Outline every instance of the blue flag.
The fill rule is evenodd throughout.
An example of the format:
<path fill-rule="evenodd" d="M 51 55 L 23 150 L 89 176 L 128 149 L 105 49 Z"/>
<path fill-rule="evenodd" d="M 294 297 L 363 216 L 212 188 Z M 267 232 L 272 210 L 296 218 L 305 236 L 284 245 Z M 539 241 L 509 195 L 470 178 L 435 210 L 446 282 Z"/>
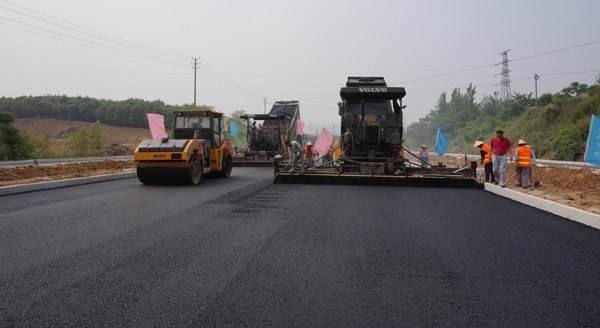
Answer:
<path fill-rule="evenodd" d="M 237 138 L 238 134 L 238 125 L 236 121 L 234 120 L 230 120 L 230 132 L 231 138 Z"/>
<path fill-rule="evenodd" d="M 589 132 L 588 137 L 584 159 L 585 162 L 591 164 L 596 165 L 600 165 L 600 117 L 592 115 L 591 123 Z"/>
<path fill-rule="evenodd" d="M 448 141 L 446 136 L 441 128 L 438 128 L 437 133 L 435 148 L 437 154 L 440 156 L 444 155 L 446 152 L 448 144 Z"/>

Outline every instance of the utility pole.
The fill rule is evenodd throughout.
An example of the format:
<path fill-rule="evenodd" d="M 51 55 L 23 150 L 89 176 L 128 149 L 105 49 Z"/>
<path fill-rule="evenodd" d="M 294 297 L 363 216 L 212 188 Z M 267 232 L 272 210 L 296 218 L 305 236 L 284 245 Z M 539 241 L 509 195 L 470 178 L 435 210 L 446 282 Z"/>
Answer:
<path fill-rule="evenodd" d="M 510 72 L 509 65 L 508 52 L 512 49 L 508 49 L 501 52 L 500 55 L 502 55 L 502 62 L 500 63 L 502 67 L 500 75 L 501 75 L 501 88 L 500 97 L 504 100 L 510 100 L 512 95 L 511 88 L 511 82 L 509 74 Z"/>
<path fill-rule="evenodd" d="M 540 77 L 539 74 L 535 73 L 534 75 L 535 87 L 535 101 L 537 107 L 538 105 L 538 81 Z"/>
<path fill-rule="evenodd" d="M 197 101 L 196 93 L 197 91 L 197 71 L 199 62 L 199 58 L 197 57 L 193 57 L 192 60 L 194 72 L 194 91 L 193 106 L 196 107 Z"/>
<path fill-rule="evenodd" d="M 266 114 L 267 106 L 267 98 L 265 97 L 263 98 L 264 110 L 264 114 Z"/>

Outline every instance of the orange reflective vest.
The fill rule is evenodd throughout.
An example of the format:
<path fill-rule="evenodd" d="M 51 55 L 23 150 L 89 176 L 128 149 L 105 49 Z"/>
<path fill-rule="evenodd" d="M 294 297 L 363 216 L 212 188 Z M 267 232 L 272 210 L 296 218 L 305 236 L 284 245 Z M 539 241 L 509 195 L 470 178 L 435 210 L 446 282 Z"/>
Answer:
<path fill-rule="evenodd" d="M 516 150 L 517 156 L 517 166 L 520 167 L 530 167 L 532 166 L 532 162 L 533 152 L 530 147 L 531 146 L 525 145 L 523 146 L 517 146 Z"/>
<path fill-rule="evenodd" d="M 306 146 L 305 149 L 305 157 L 306 159 L 310 158 L 314 159 L 316 156 L 315 152 L 313 151 L 313 147 L 311 146 Z"/>
<path fill-rule="evenodd" d="M 490 145 L 484 143 L 481 147 L 480 149 L 485 153 L 484 158 L 484 165 L 492 163 L 492 154 Z"/>

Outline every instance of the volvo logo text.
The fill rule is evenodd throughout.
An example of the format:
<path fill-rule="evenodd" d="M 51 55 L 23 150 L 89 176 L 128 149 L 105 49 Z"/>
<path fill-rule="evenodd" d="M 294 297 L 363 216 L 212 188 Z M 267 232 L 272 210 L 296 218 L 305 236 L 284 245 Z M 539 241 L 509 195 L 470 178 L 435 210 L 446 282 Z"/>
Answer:
<path fill-rule="evenodd" d="M 364 93 L 383 93 L 387 92 L 387 88 L 383 87 L 379 88 L 380 87 L 359 87 L 359 92 Z"/>

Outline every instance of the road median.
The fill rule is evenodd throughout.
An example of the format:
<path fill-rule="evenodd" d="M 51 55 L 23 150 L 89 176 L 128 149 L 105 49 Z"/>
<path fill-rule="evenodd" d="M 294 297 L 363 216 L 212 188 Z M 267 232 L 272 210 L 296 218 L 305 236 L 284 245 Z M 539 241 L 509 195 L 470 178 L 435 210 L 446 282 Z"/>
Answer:
<path fill-rule="evenodd" d="M 0 197 L 19 194 L 48 190 L 58 189 L 82 185 L 98 183 L 133 178 L 137 177 L 135 171 L 123 171 L 123 172 L 99 175 L 84 177 L 72 178 L 42 182 L 30 183 L 0 187 Z"/>
<path fill-rule="evenodd" d="M 484 189 L 487 191 L 503 197 L 556 215 L 600 230 L 600 215 L 553 201 L 528 194 L 508 188 L 503 188 L 486 182 Z"/>

